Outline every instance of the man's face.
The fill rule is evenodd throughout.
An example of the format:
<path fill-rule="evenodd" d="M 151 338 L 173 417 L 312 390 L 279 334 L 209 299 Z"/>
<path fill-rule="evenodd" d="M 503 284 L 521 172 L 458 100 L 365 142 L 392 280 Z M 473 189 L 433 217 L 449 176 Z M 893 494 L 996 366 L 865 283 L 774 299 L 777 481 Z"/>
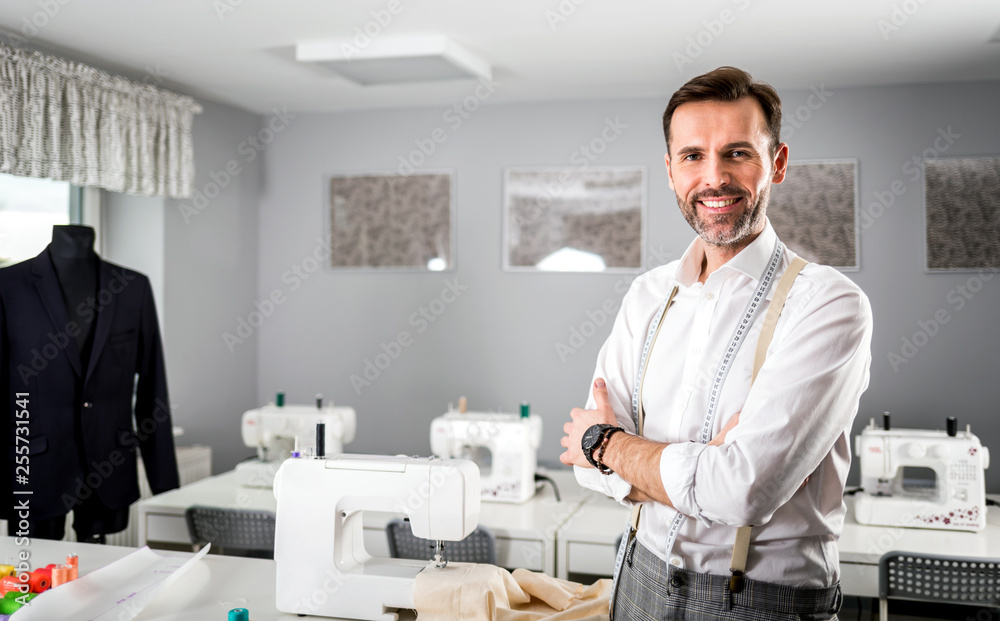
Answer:
<path fill-rule="evenodd" d="M 783 181 L 787 164 L 787 146 L 783 142 L 772 157 L 769 137 L 762 109 L 755 99 L 746 97 L 734 102 L 707 101 L 682 104 L 675 109 L 670 126 L 670 142 L 665 159 L 671 188 L 675 192 L 679 206 L 686 220 L 705 241 L 714 245 L 740 249 L 749 243 L 763 228 L 771 184 Z"/>

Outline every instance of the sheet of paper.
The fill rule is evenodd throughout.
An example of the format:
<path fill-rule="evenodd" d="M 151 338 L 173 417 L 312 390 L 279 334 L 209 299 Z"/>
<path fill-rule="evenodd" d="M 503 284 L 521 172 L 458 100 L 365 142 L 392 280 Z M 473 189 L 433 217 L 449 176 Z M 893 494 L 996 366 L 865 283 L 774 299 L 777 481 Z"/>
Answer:
<path fill-rule="evenodd" d="M 140 549 L 117 561 L 70 582 L 45 592 L 17 612 L 12 618 L 18 621 L 51 621 L 55 619 L 72 619 L 82 621 L 129 621 L 137 616 L 158 594 L 204 556 L 211 547 L 207 545 L 191 558 L 159 556 L 147 547 Z"/>

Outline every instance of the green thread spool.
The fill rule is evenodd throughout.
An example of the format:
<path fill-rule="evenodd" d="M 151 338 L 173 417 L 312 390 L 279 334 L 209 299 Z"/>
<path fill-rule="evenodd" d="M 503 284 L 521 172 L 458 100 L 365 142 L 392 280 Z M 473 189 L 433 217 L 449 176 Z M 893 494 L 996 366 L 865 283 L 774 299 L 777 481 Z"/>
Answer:
<path fill-rule="evenodd" d="M 530 404 L 527 402 L 522 402 L 520 405 L 520 417 L 523 419 L 530 417 Z"/>
<path fill-rule="evenodd" d="M 284 405 L 285 400 L 285 396 L 284 392 L 279 391 L 276 395 L 276 402 L 275 402 L 277 407 L 283 407 Z"/>

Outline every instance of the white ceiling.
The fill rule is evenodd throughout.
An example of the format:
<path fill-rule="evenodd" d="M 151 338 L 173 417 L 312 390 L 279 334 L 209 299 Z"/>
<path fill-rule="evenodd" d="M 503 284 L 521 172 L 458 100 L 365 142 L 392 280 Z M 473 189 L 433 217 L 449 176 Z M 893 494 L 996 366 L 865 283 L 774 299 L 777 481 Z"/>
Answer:
<path fill-rule="evenodd" d="M 803 0 L 718 0 L 714 2 L 635 0 L 5 0 L 0 7 L 0 28 L 39 46 L 194 95 L 264 113 L 276 107 L 298 112 L 454 104 L 475 91 L 475 81 L 446 81 L 362 87 L 321 68 L 294 61 L 296 42 L 351 38 L 366 27 L 379 38 L 431 33 L 445 34 L 491 64 L 496 85 L 487 103 L 511 101 L 665 97 L 688 78 L 723 64 L 740 66 L 781 89 L 1000 79 L 1000 2 L 993 0 L 846 0 L 815 2 Z"/>

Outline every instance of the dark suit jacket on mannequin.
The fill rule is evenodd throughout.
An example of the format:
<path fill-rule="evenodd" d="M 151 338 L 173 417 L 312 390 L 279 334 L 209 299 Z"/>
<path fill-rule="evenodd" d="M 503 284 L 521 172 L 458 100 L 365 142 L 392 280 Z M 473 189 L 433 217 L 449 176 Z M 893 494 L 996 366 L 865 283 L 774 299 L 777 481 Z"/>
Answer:
<path fill-rule="evenodd" d="M 38 521 L 65 515 L 78 502 L 94 494 L 110 509 L 123 509 L 139 498 L 135 451 L 140 449 L 153 494 L 179 487 L 162 348 L 151 288 L 146 275 L 98 259 L 97 293 L 92 298 L 69 313 L 48 248 L 33 259 L 0 270 L 0 411 L 10 447 L 8 469 L 14 460 L 16 415 L 25 408 L 29 416 L 28 450 L 30 471 L 27 487 L 12 480 L 14 472 L 5 473 L 3 491 L 30 489 L 30 521 Z M 86 320 L 93 319 L 89 362 L 82 365 L 76 337 Z M 14 496 L 3 502 L 2 511 L 9 520 L 14 503 L 26 497 Z M 27 393 L 27 408 L 17 407 L 16 393 Z"/>

